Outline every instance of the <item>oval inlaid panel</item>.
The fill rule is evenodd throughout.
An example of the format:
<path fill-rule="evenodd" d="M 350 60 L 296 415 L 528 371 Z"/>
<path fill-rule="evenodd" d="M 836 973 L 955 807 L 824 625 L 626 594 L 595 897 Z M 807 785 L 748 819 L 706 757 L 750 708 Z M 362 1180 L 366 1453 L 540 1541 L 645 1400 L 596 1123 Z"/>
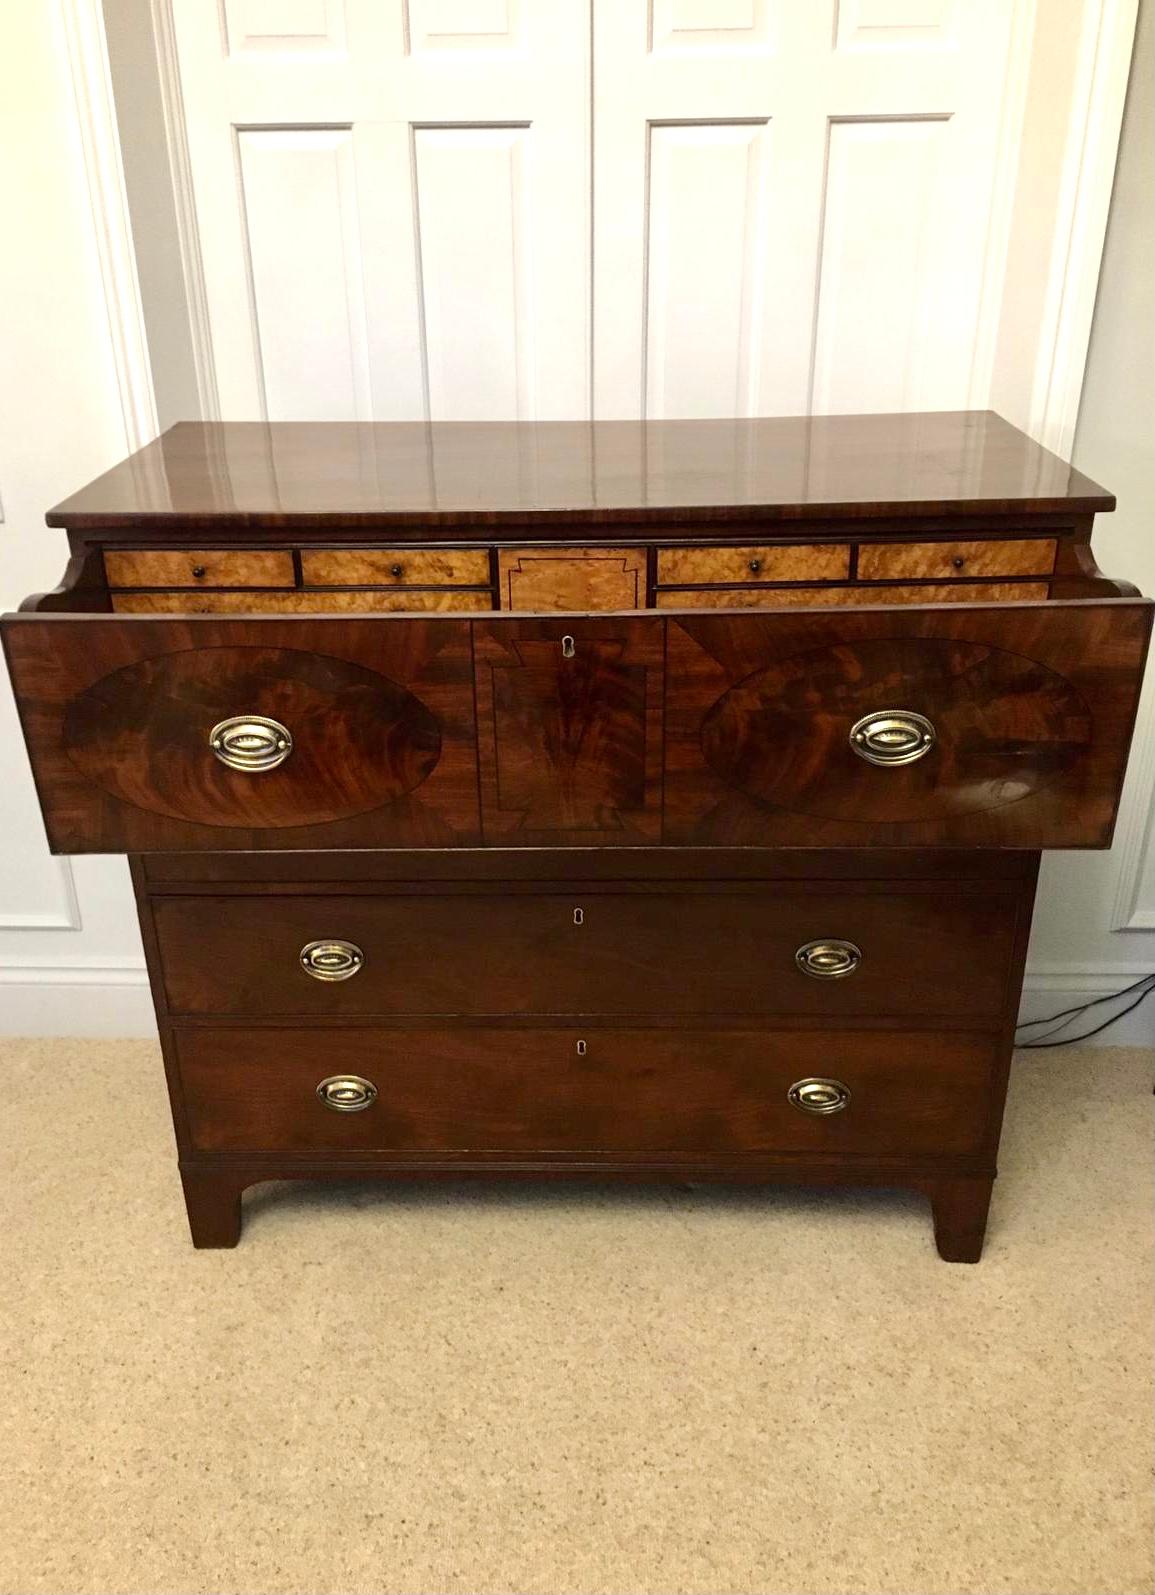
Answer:
<path fill-rule="evenodd" d="M 439 762 L 440 730 L 430 709 L 403 686 L 363 666 L 324 655 L 284 648 L 219 647 L 161 655 L 113 672 L 76 697 L 66 716 L 64 735 L 69 758 L 86 777 L 119 801 L 172 818 L 223 827 L 290 827 L 345 819 L 372 810 L 417 788 Z M 292 735 L 292 754 L 276 769 L 251 772 L 231 770 L 213 754 L 208 737 L 216 723 L 235 715 L 258 715 L 283 724 Z"/>
<path fill-rule="evenodd" d="M 1091 716 L 1081 697 L 1066 679 L 1034 660 L 983 644 L 936 638 L 892 638 L 840 644 L 797 654 L 749 675 L 720 697 L 703 719 L 700 742 L 707 762 L 725 784 L 773 806 L 821 818 L 876 824 L 928 821 L 1005 806 L 1038 791 L 1079 756 L 1091 739 Z M 851 728 L 867 713 L 912 710 L 933 722 L 935 746 L 916 763 L 888 768 L 871 765 L 855 755 L 848 740 Z"/>

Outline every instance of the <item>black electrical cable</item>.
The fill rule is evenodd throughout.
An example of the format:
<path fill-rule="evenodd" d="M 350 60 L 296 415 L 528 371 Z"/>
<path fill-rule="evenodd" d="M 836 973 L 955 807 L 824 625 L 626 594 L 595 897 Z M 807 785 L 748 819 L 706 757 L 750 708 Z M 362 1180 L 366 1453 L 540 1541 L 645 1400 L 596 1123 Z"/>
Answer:
<path fill-rule="evenodd" d="M 1024 1022 L 1016 1028 L 1020 1032 L 1042 1025 L 1058 1027 L 1043 1032 L 1043 1039 L 1015 1041 L 1020 1049 L 1041 1049 L 1076 1044 L 1098 1034 L 1135 1009 L 1155 990 L 1155 972 L 1143 977 L 1117 992 L 1106 995 L 1048 1017 Z M 1143 988 L 1132 1003 L 1091 1030 L 1078 1035 L 1066 1036 L 1059 1040 L 1048 1039 L 1091 1008 L 1116 1001 L 1141 987 Z"/>

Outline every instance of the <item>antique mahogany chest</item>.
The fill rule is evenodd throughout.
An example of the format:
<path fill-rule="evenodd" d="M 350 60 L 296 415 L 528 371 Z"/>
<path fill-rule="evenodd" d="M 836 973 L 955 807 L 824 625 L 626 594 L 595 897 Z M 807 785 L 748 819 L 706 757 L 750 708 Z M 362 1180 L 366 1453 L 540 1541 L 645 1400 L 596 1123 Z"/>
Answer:
<path fill-rule="evenodd" d="M 51 512 L 73 550 L 63 584 L 3 622 L 7 656 L 52 849 L 131 854 L 193 1239 L 199 1247 L 236 1244 L 243 1188 L 270 1179 L 485 1172 L 683 1177 L 914 1187 L 928 1194 L 943 1258 L 978 1259 L 991 1190 L 1040 849 L 1109 846 L 1150 630 L 1151 604 L 1095 568 L 1089 536 L 1110 495 L 990 412 L 749 421 L 498 424 L 181 424 Z"/>

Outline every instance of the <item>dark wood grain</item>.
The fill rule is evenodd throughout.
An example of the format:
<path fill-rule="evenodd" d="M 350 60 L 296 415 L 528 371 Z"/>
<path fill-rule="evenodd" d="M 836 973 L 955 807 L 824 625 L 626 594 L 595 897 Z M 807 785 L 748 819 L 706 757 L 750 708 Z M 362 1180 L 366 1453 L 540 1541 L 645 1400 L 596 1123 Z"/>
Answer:
<path fill-rule="evenodd" d="M 168 1007 L 181 1015 L 299 1016 L 314 1022 L 359 1016 L 646 1015 L 786 1015 L 824 1020 L 935 1015 L 974 1026 L 998 1022 L 1004 1005 L 1018 884 L 967 886 L 926 881 L 902 891 L 881 883 L 831 885 L 816 881 L 759 890 L 608 890 L 598 882 L 576 883 L 568 892 L 392 893 L 387 895 L 159 898 L 153 906 Z M 342 983 L 316 981 L 299 964 L 302 946 L 323 938 L 342 938 L 362 949 L 364 966 Z M 805 975 L 794 960 L 799 946 L 821 937 L 841 937 L 860 948 L 863 962 L 852 974 L 832 980 Z"/>
<path fill-rule="evenodd" d="M 504 621 L 474 625 L 483 835 L 490 845 L 627 845 L 661 840 L 660 798 L 663 636 L 657 616 L 633 620 Z M 573 658 L 565 657 L 566 638 L 573 643 Z"/>
<path fill-rule="evenodd" d="M 6 644 L 51 844 L 59 852 L 146 850 L 164 847 L 205 849 L 452 845 L 479 840 L 469 622 L 450 620 L 77 620 L 22 617 L 6 622 Z M 280 768 L 255 774 L 228 770 L 211 754 L 208 732 L 224 717 L 265 714 L 287 725 L 295 740 L 292 754 Z"/>
<path fill-rule="evenodd" d="M 685 618 L 671 623 L 667 657 L 665 841 L 684 844 L 775 845 L 1106 846 L 1110 840 L 1129 746 L 1151 619 L 1149 604 L 1117 600 L 1064 605 L 954 607 L 936 610 L 825 612 Z M 910 709 L 931 719 L 939 734 L 933 750 L 917 764 L 886 770 L 867 764 L 850 749 L 849 731 L 869 711 Z"/>
<path fill-rule="evenodd" d="M 901 514 L 1093 512 L 1114 508 L 1112 495 L 989 411 L 695 421 L 352 423 L 181 423 L 59 505 L 48 516 L 50 526 L 146 528 L 158 538 L 221 522 L 251 530 L 278 530 L 291 522 L 319 527 L 411 525 L 435 540 L 436 528 L 513 521 L 542 526 L 579 520 L 587 527 L 625 523 L 676 525 L 704 520 L 806 520 L 840 515 L 871 520 Z"/>
<path fill-rule="evenodd" d="M 736 1153 L 773 1151 L 846 1156 L 976 1154 L 982 1147 L 982 1112 L 996 1057 L 991 1039 L 966 1033 L 829 1030 L 808 1032 L 741 1029 L 582 1029 L 572 1026 L 540 1029 L 181 1029 L 176 1041 L 194 1145 L 200 1151 L 461 1151 L 486 1152 L 579 1151 Z M 809 1076 L 837 1077 L 853 1094 L 847 1110 L 822 1119 L 799 1111 L 786 1100 L 790 1084 Z M 378 1086 L 378 1101 L 363 1113 L 337 1114 L 319 1102 L 315 1089 L 323 1078 L 353 1073 Z"/>

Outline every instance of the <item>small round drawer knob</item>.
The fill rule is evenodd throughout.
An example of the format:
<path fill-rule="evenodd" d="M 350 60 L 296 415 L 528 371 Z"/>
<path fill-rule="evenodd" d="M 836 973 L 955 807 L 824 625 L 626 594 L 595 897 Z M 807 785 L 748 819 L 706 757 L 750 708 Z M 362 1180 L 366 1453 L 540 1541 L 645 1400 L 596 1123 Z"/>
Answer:
<path fill-rule="evenodd" d="M 953 557 L 951 562 L 953 567 L 957 570 L 962 570 L 964 567 L 966 562 L 964 556 L 959 555 Z"/>
<path fill-rule="evenodd" d="M 199 580 L 204 578 L 206 574 L 206 567 L 200 564 L 192 566 L 191 571 L 192 577 Z"/>
<path fill-rule="evenodd" d="M 748 568 L 751 573 L 757 574 L 761 571 L 762 565 L 762 561 L 758 558 L 754 558 L 749 561 Z"/>
<path fill-rule="evenodd" d="M 302 948 L 299 956 L 302 967 L 311 977 L 324 982 L 338 982 L 346 980 L 357 974 L 364 964 L 364 954 L 356 944 L 342 940 L 322 940 L 311 942 Z"/>
<path fill-rule="evenodd" d="M 882 710 L 862 717 L 852 727 L 849 734 L 850 746 L 856 754 L 871 764 L 887 767 L 911 764 L 924 757 L 934 746 L 936 735 L 933 725 L 926 717 L 909 710 Z"/>
<path fill-rule="evenodd" d="M 363 1111 L 371 1106 L 377 1098 L 378 1092 L 374 1084 L 365 1078 L 354 1075 L 335 1075 L 322 1080 L 316 1088 L 316 1095 L 326 1107 L 336 1112 L 351 1113 Z"/>
<path fill-rule="evenodd" d="M 395 578 L 400 578 L 403 573 L 403 566 L 399 563 L 395 563 L 390 566 L 390 574 Z"/>
<path fill-rule="evenodd" d="M 231 717 L 218 723 L 209 734 L 210 747 L 217 758 L 229 768 L 244 772 L 262 772 L 278 767 L 289 757 L 293 746 L 291 734 L 286 727 L 274 720 L 255 715 Z"/>
<path fill-rule="evenodd" d="M 800 1111 L 819 1116 L 827 1116 L 844 1110 L 850 1102 L 851 1093 L 845 1084 L 835 1079 L 815 1077 L 809 1077 L 793 1083 L 787 1093 L 789 1102 Z"/>
<path fill-rule="evenodd" d="M 862 952 L 854 943 L 840 939 L 819 939 L 807 943 L 797 949 L 795 959 L 797 966 L 806 974 L 815 978 L 826 979 L 842 978 L 855 972 L 862 962 Z"/>

